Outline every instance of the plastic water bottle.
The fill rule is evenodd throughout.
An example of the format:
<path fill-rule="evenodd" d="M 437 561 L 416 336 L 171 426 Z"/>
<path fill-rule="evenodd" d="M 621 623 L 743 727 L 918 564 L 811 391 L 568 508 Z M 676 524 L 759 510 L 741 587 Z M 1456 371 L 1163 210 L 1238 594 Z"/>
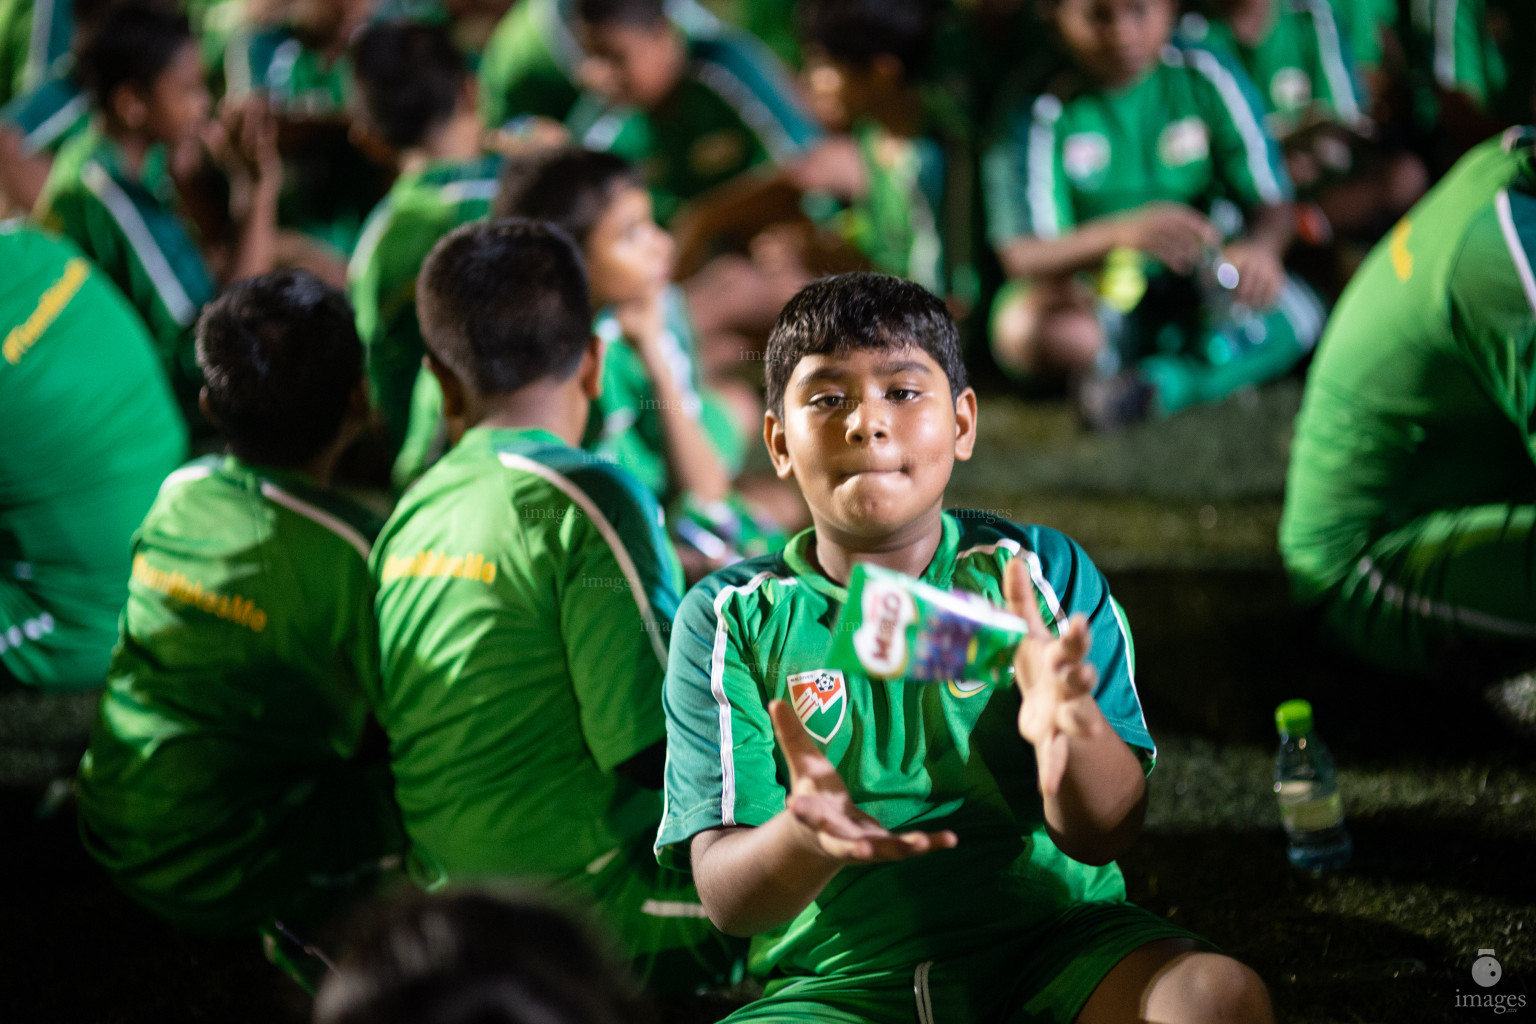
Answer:
<path fill-rule="evenodd" d="M 1275 761 L 1274 782 L 1282 821 L 1288 840 L 1288 857 L 1293 865 L 1314 870 L 1337 868 L 1347 863 L 1352 852 L 1352 841 L 1344 823 L 1344 812 L 1331 755 L 1313 730 L 1311 704 L 1304 700 L 1288 700 L 1275 709 L 1280 742 Z"/>

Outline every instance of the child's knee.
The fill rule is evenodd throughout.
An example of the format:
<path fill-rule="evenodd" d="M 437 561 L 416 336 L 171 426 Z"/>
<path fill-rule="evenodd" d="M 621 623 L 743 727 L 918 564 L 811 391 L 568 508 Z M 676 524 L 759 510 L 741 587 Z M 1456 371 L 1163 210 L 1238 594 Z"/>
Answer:
<path fill-rule="evenodd" d="M 1021 376 L 1059 376 L 1085 370 L 1092 366 L 1103 343 L 1103 331 L 1094 311 L 1091 297 L 1073 282 L 1049 283 L 1042 282 L 1021 293 L 1002 298 L 991 322 L 991 345 L 995 360 L 1006 372 Z"/>
<path fill-rule="evenodd" d="M 1268 1024 L 1274 1020 L 1267 987 L 1253 969 L 1232 958 L 1217 953 L 1190 953 L 1177 961 L 1153 984 L 1147 999 L 1147 1018 L 1152 1021 L 1195 1021 L 1213 1024 Z"/>

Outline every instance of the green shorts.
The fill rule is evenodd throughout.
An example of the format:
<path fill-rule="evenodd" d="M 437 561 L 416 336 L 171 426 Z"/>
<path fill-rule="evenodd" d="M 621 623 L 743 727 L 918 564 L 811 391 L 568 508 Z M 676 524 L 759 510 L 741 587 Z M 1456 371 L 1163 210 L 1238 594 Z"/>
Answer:
<path fill-rule="evenodd" d="M 952 956 L 913 964 L 908 969 L 844 975 L 782 979 L 770 982 L 764 998 L 731 1015 L 727 1021 L 816 1021 L 821 1024 L 939 1024 L 1050 1022 L 1064 1024 L 1073 1021 L 1096 987 L 1118 962 L 1141 945 L 1170 938 L 1203 940 L 1145 910 L 1125 902 L 1095 902 L 1076 905 L 1011 940 Z"/>

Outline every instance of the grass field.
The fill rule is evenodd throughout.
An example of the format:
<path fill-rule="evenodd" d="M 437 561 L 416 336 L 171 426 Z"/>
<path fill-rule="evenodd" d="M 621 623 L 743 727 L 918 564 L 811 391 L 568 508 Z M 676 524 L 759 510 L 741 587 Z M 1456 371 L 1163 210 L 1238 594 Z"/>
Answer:
<path fill-rule="evenodd" d="M 1462 1021 L 1492 1014 L 1457 1007 L 1457 991 L 1526 995 L 1528 1005 L 1513 1019 L 1536 1014 L 1536 733 L 1536 681 L 1459 678 L 1414 682 L 1362 672 L 1319 649 L 1289 608 L 1274 548 L 1289 431 L 1300 389 L 1290 382 L 1173 421 L 1108 438 L 1078 434 L 1066 407 L 984 400 L 980 456 L 957 472 L 949 503 L 1058 527 L 1075 535 L 1109 576 L 1137 634 L 1139 686 L 1159 751 L 1145 836 L 1122 863 L 1132 899 L 1207 937 L 1260 971 L 1287 1021 Z M 88 699 L 43 702 L 13 698 L 0 706 L 0 962 L 6 980 L 0 1022 L 116 1024 L 189 1021 L 297 1023 L 306 1011 L 297 989 L 261 960 L 255 943 L 212 943 L 178 936 L 135 909 L 114 892 L 79 850 L 68 805 L 51 821 L 34 817 L 47 777 L 69 769 L 90 711 Z M 1349 869 L 1316 877 L 1288 867 L 1270 788 L 1274 704 L 1293 695 L 1313 700 L 1320 733 L 1334 750 L 1357 853 Z M 1468 968 L 1484 948 L 1496 949 L 1505 979 L 1492 991 L 1475 987 Z"/>

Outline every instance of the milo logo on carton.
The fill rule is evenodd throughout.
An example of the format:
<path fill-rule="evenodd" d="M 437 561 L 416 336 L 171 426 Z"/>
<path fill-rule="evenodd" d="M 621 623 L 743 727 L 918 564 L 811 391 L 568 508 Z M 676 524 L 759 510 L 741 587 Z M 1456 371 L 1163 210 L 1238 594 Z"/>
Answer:
<path fill-rule="evenodd" d="M 890 679 L 902 675 L 908 662 L 907 627 L 917 620 L 917 610 L 912 596 L 898 584 L 871 579 L 866 584 L 860 597 L 863 622 L 853 634 L 853 647 L 862 667 L 871 676 Z"/>

